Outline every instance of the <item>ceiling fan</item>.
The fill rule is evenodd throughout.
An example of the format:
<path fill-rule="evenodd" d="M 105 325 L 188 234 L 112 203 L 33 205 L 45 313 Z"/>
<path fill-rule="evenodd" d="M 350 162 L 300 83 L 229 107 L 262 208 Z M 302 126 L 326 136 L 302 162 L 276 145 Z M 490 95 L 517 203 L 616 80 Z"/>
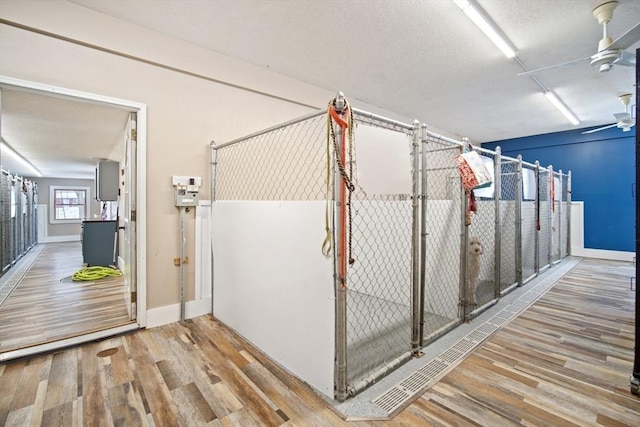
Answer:
<path fill-rule="evenodd" d="M 529 75 L 542 71 L 570 64 L 589 60 L 591 66 L 598 67 L 600 72 L 608 72 L 614 65 L 629 66 L 635 66 L 636 62 L 636 54 L 624 51 L 640 40 L 640 22 L 631 28 L 624 34 L 614 41 L 608 34 L 608 24 L 611 20 L 618 3 L 616 0 L 604 2 L 593 10 L 593 15 L 603 27 L 603 38 L 599 41 L 597 53 L 588 57 L 563 63 L 545 67 L 530 71 L 519 73 L 518 76 Z"/>
<path fill-rule="evenodd" d="M 616 123 L 602 127 L 583 132 L 581 134 L 588 134 L 611 128 L 616 127 L 621 128 L 625 132 L 629 131 L 635 124 L 635 120 L 631 116 L 629 107 L 632 94 L 624 94 L 619 96 L 620 101 L 621 101 L 625 108 L 625 113 L 617 113 L 613 115 L 617 121 Z"/>

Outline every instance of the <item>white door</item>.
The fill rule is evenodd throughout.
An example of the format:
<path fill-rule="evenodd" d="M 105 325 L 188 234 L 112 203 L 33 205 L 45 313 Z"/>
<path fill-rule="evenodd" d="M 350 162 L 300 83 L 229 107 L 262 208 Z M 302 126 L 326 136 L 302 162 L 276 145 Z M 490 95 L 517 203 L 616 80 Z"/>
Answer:
<path fill-rule="evenodd" d="M 135 230 L 136 222 L 136 197 L 135 193 L 136 185 L 136 153 L 137 131 L 137 113 L 130 113 L 124 136 L 125 140 L 125 152 L 124 173 L 121 179 L 121 191 L 125 194 L 119 207 L 119 226 L 122 232 L 123 244 L 121 245 L 123 257 L 123 264 L 122 268 L 125 280 L 124 293 L 130 320 L 136 320 L 137 300 L 136 267 L 136 245 L 135 238 L 136 234 Z"/>

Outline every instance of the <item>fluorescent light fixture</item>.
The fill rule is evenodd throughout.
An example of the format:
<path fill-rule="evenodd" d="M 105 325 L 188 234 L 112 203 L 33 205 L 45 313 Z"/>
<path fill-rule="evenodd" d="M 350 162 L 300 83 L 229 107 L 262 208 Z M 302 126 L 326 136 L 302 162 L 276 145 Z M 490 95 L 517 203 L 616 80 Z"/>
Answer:
<path fill-rule="evenodd" d="M 2 150 L 2 154 L 9 154 L 20 163 L 31 171 L 35 175 L 42 178 L 42 173 L 32 164 L 27 160 L 15 151 L 7 144 L 3 141 L 0 141 L 0 149 Z"/>
<path fill-rule="evenodd" d="M 516 55 L 515 50 L 511 47 L 512 45 L 500 34 L 495 25 L 491 22 L 479 11 L 479 7 L 470 0 L 453 0 L 456 5 L 467 15 L 504 54 L 508 58 L 512 58 Z"/>
<path fill-rule="evenodd" d="M 552 91 L 547 91 L 543 93 L 549 101 L 561 112 L 562 112 L 567 119 L 574 125 L 578 125 L 580 122 L 574 114 L 569 109 Z"/>

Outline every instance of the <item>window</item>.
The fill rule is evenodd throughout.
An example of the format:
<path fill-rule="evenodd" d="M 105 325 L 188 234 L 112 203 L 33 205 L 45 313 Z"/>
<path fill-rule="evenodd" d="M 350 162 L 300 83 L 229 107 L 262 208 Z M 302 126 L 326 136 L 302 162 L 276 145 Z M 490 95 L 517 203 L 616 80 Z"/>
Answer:
<path fill-rule="evenodd" d="M 89 187 L 54 186 L 50 186 L 50 223 L 78 223 L 89 217 L 89 209 L 90 191 Z"/>

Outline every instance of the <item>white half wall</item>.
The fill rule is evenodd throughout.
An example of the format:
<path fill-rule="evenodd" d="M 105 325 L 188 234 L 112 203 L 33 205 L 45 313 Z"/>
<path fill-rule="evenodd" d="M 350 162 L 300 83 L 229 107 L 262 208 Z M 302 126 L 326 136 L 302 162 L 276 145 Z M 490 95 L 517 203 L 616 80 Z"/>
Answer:
<path fill-rule="evenodd" d="M 633 262 L 636 256 L 635 252 L 630 252 L 607 250 L 587 248 L 584 247 L 584 201 L 571 201 L 571 222 L 570 227 L 571 255 L 576 256 Z"/>
<path fill-rule="evenodd" d="M 295 375 L 329 397 L 333 398 L 334 379 L 335 313 L 333 259 L 324 257 L 321 252 L 321 245 L 324 238 L 325 201 L 221 201 L 213 203 L 214 281 L 213 293 L 214 303 L 214 316 L 243 336 Z"/>
<path fill-rule="evenodd" d="M 211 294 L 211 253 L 212 249 L 211 240 L 211 201 L 208 200 L 204 201 L 201 200 L 196 210 L 195 237 L 195 301 L 205 298 L 210 298 Z"/>

